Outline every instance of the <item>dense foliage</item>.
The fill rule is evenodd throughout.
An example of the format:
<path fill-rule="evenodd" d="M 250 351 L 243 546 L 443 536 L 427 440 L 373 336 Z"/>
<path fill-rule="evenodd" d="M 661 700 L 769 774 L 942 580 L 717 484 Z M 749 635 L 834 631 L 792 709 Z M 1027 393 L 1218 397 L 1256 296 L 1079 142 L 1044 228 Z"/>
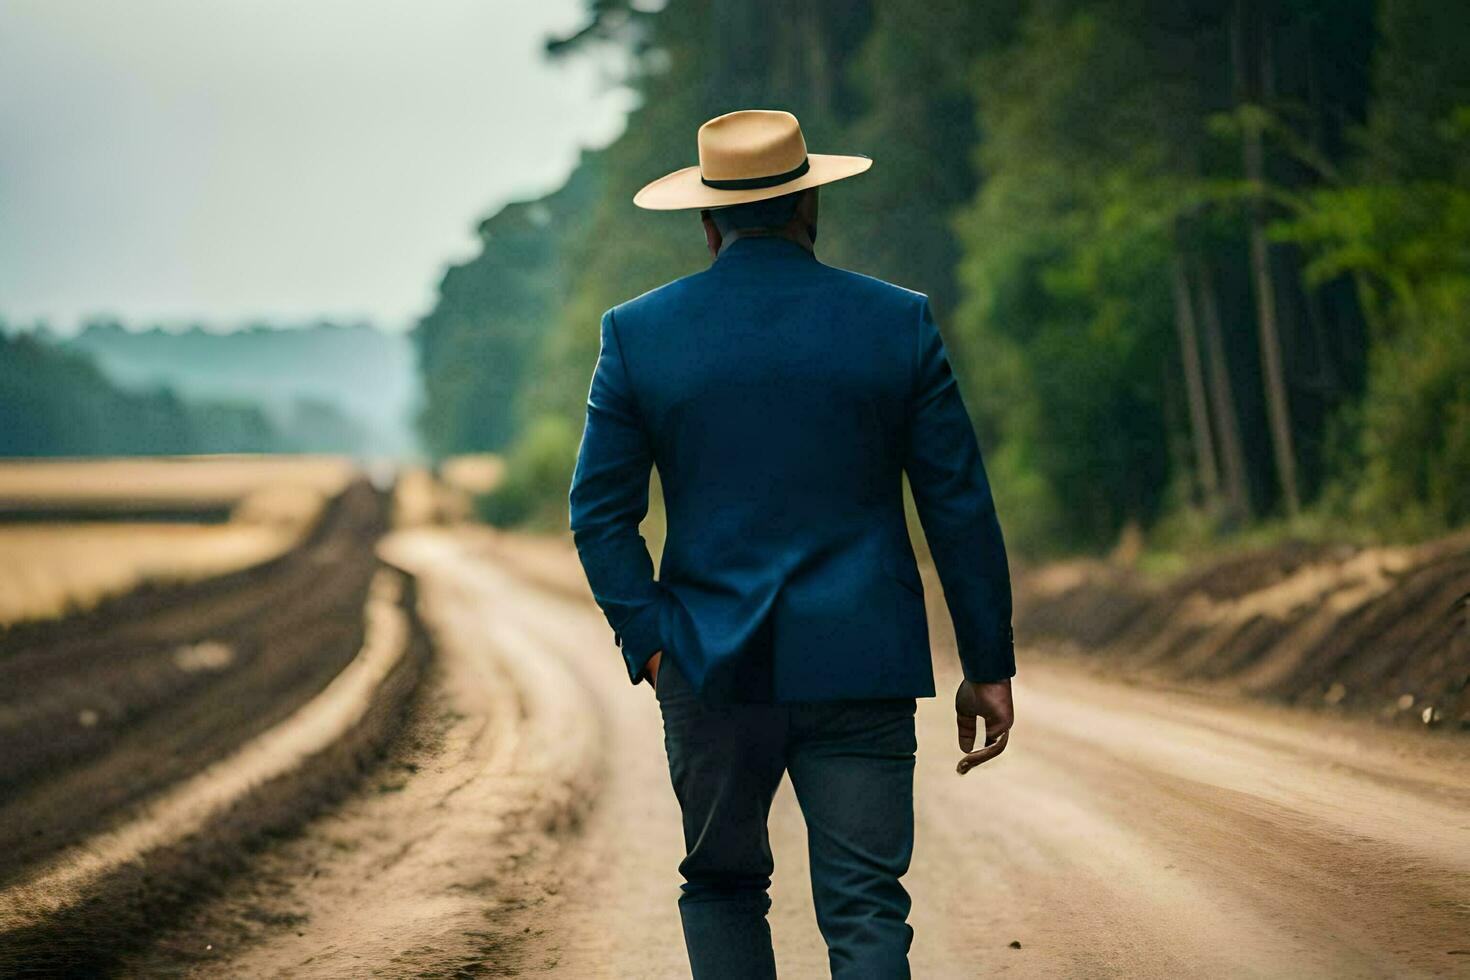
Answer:
<path fill-rule="evenodd" d="M 565 188 L 541 201 L 512 205 L 482 224 L 483 253 L 446 274 L 438 305 L 416 331 L 428 392 L 422 432 L 435 452 L 508 448 L 513 499 L 488 509 L 500 521 L 561 515 L 603 309 L 707 262 L 693 216 L 639 212 L 629 198 L 643 182 L 692 160 L 698 123 L 736 107 L 786 108 L 800 116 L 811 147 L 874 156 L 868 175 L 823 190 L 821 258 L 927 292 L 933 299 L 989 463 L 1009 538 L 1029 552 L 1108 547 L 1125 525 L 1217 531 L 1304 512 L 1390 534 L 1426 534 L 1470 519 L 1470 58 L 1470 6 L 1425 0 L 823 0 L 819 2 L 672 0 L 658 11 L 636 0 L 594 0 L 585 29 L 547 45 L 554 57 L 578 57 L 597 44 L 620 48 L 641 101 L 620 140 L 586 157 Z"/>

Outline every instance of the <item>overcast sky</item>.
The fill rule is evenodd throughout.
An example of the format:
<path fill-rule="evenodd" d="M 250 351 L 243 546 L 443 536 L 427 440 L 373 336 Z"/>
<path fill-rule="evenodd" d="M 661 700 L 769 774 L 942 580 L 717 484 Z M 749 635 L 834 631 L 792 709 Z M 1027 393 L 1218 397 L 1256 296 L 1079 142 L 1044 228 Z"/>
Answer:
<path fill-rule="evenodd" d="M 581 21 L 582 0 L 0 0 L 0 315 L 14 324 L 42 317 L 66 331 L 87 315 L 109 313 L 134 322 L 194 319 L 229 325 L 246 319 L 365 318 L 403 328 L 428 308 L 444 264 L 474 254 L 473 226 L 501 202 L 551 189 L 565 178 L 581 145 L 603 145 L 620 130 L 628 101 L 587 58 L 547 64 L 541 52 L 544 38 Z"/>

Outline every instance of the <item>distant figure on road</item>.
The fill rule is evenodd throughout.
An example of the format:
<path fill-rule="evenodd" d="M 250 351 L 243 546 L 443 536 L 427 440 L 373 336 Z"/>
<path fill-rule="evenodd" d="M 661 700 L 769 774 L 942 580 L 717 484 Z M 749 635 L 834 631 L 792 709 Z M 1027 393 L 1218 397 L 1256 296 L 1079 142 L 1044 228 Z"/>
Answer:
<path fill-rule="evenodd" d="M 601 341 L 570 498 L 570 524 L 591 589 L 614 631 L 633 684 L 649 676 L 662 712 L 672 784 L 682 810 L 686 852 L 679 908 L 694 978 L 775 977 L 768 913 L 772 858 L 767 833 L 768 812 L 783 774 L 788 771 L 808 827 L 813 898 L 834 977 L 907 978 L 911 899 L 901 883 L 912 854 L 916 698 L 936 695 L 923 590 L 906 527 L 901 476 L 906 472 L 955 626 L 964 680 L 956 694 L 961 774 L 1004 751 L 1013 715 L 1010 679 L 1015 674 L 1008 561 L 979 448 L 925 295 L 825 265 L 815 257 L 819 186 L 864 172 L 867 157 L 808 154 L 798 121 L 786 111 L 739 111 L 706 122 L 698 132 L 699 163 L 647 184 L 633 200 L 648 210 L 700 209 L 712 266 L 615 307 L 601 317 Z M 658 467 L 667 511 L 667 538 L 658 579 L 638 525 L 647 513 L 651 466 Z M 976 751 L 977 718 L 984 720 L 984 745 Z"/>

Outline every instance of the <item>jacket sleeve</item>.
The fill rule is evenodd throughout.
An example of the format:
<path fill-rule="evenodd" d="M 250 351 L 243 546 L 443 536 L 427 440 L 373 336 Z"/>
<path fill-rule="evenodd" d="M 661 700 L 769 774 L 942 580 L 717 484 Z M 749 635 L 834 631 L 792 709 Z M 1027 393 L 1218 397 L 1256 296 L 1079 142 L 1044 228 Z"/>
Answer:
<path fill-rule="evenodd" d="M 1012 599 L 1008 564 L 1002 534 L 976 437 L 926 297 L 919 308 L 913 386 L 907 411 L 904 466 L 955 628 L 959 657 L 966 680 L 987 683 L 1011 677 L 1016 673 L 1012 627 Z"/>
<path fill-rule="evenodd" d="M 662 647 L 660 616 L 662 589 L 654 577 L 652 560 L 638 526 L 648 511 L 649 484 L 653 462 L 649 440 L 637 412 L 611 310 L 601 320 L 601 349 L 588 392 L 586 419 L 569 495 L 569 516 L 575 544 L 593 595 L 613 629 L 632 683 L 637 684 L 648 659 Z"/>

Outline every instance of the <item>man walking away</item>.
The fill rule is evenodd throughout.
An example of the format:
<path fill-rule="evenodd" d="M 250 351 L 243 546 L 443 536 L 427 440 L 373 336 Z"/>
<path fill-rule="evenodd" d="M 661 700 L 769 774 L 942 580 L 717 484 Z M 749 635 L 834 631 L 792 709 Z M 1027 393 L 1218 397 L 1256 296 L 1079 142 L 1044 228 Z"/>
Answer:
<path fill-rule="evenodd" d="M 789 774 L 807 825 L 813 898 L 834 978 L 907 978 L 911 899 L 901 883 L 913 851 L 916 698 L 936 695 L 923 590 L 905 523 L 901 476 L 907 475 L 953 621 L 964 679 L 955 696 L 962 774 L 1004 751 L 1012 721 L 1010 678 L 1015 674 L 1009 574 L 1002 536 L 977 442 L 925 295 L 826 265 L 815 258 L 819 185 L 862 174 L 872 163 L 865 157 L 808 154 L 798 121 L 785 111 L 740 111 L 710 120 L 698 132 L 699 163 L 653 181 L 634 197 L 644 209 L 699 209 L 712 265 L 605 312 L 569 504 L 571 529 L 592 591 L 611 626 L 633 684 L 649 677 L 662 713 L 672 785 L 682 810 L 685 847 L 679 908 L 692 972 L 697 980 L 776 976 L 767 912 L 773 863 L 766 829 L 770 806 L 783 774 Z M 661 476 L 668 530 L 659 578 L 640 532 L 654 465 Z"/>

